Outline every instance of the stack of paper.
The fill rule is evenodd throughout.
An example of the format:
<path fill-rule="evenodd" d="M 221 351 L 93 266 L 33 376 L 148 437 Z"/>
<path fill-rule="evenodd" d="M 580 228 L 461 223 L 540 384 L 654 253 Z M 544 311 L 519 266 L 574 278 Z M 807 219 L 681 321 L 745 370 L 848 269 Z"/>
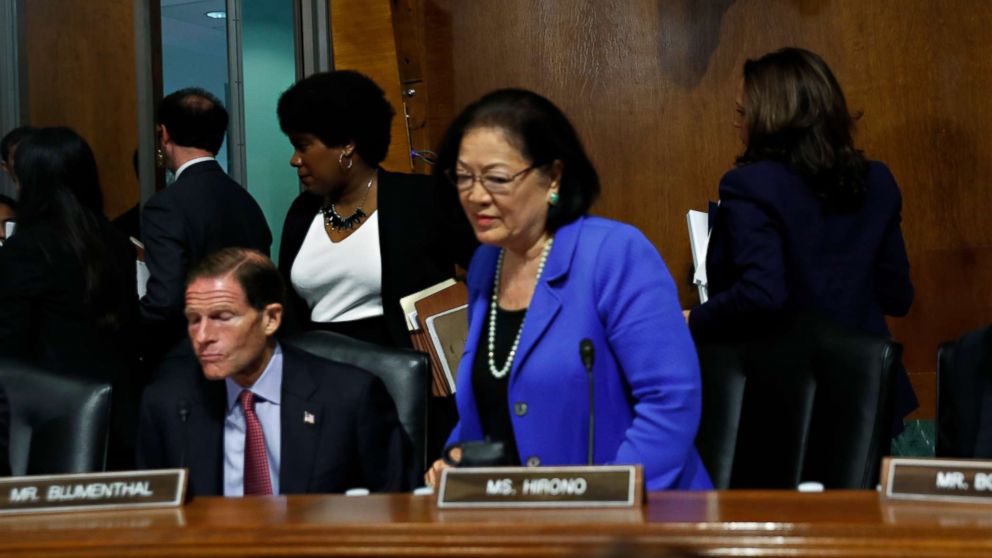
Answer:
<path fill-rule="evenodd" d="M 690 243 L 694 266 L 695 270 L 693 280 L 699 291 L 700 303 L 705 303 L 708 299 L 708 283 L 706 273 L 706 257 L 709 238 L 709 214 L 694 210 L 688 210 L 687 219 Z"/>

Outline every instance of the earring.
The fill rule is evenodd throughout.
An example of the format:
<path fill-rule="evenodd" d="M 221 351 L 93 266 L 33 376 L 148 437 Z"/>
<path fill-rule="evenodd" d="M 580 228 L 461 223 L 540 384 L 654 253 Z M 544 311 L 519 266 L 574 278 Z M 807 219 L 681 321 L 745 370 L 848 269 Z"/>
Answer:
<path fill-rule="evenodd" d="M 549 195 L 548 204 L 553 207 L 559 203 L 560 197 L 558 191 L 552 191 Z"/>
<path fill-rule="evenodd" d="M 345 157 L 345 153 L 346 152 L 342 151 L 339 156 L 339 165 L 342 170 L 347 172 L 352 168 L 353 162 L 350 156 L 347 159 L 347 167 L 344 163 Z"/>
<path fill-rule="evenodd" d="M 157 168 L 164 168 L 166 165 L 166 161 L 164 153 L 160 147 L 156 147 L 155 154 L 155 164 Z"/>

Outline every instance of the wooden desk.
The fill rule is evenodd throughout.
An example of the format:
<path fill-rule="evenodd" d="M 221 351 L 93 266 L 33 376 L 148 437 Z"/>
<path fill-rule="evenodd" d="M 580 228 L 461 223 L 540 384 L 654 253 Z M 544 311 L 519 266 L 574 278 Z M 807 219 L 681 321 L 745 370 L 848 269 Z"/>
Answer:
<path fill-rule="evenodd" d="M 438 511 L 432 498 L 394 495 L 360 497 L 308 496 L 235 499 L 201 498 L 178 510 L 0 517 L 0 556 L 42 555 L 73 556 L 437 556 L 656 556 L 664 549 L 686 549 L 704 555 L 791 556 L 992 556 L 992 508 L 958 504 L 881 503 L 874 492 L 841 491 L 818 494 L 738 491 L 730 492 L 652 494 L 644 510 Z M 605 552 L 620 541 L 648 552 L 639 554 L 630 548 Z"/>

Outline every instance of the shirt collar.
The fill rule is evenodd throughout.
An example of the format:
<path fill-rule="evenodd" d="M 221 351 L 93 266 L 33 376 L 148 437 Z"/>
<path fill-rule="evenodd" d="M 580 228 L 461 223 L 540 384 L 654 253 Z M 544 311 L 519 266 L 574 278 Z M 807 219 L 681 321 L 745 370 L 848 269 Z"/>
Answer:
<path fill-rule="evenodd" d="M 216 159 L 213 157 L 208 156 L 204 157 L 200 157 L 192 159 L 186 162 L 177 169 L 174 174 L 174 179 L 178 179 L 185 169 L 197 163 L 207 161 L 212 161 Z"/>
<path fill-rule="evenodd" d="M 281 346 L 277 343 L 271 358 L 259 379 L 249 388 L 242 387 L 229 377 L 225 379 L 227 398 L 227 409 L 230 413 L 238 402 L 238 397 L 243 390 L 247 389 L 260 398 L 275 405 L 280 405 L 283 374 L 283 357 Z"/>

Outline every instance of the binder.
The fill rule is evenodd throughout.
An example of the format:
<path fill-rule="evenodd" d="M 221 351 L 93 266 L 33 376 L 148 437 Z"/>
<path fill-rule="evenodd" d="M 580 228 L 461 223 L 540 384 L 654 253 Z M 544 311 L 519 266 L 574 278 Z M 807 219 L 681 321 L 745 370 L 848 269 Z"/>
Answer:
<path fill-rule="evenodd" d="M 455 377 L 468 332 L 467 300 L 468 292 L 465 284 L 451 279 L 404 298 L 399 301 L 407 318 L 407 324 L 413 346 L 417 349 L 428 354 L 431 363 L 432 375 L 432 396 L 446 396 L 455 393 Z"/>

